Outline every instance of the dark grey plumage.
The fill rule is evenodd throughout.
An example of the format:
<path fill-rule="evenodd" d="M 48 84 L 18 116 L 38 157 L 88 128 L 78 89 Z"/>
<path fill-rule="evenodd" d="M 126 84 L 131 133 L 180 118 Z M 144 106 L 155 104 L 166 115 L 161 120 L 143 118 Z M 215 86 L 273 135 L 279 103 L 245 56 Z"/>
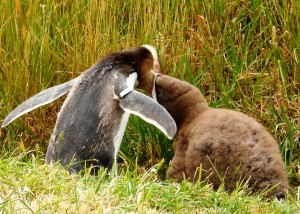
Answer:
<path fill-rule="evenodd" d="M 139 88 L 149 90 L 153 85 L 154 78 L 160 67 L 156 51 L 152 46 L 146 45 L 140 47 L 118 52 L 112 53 L 101 59 L 94 65 L 88 69 L 77 78 L 68 82 L 51 88 L 41 92 L 25 101 L 8 115 L 4 122 L 3 126 L 5 126 L 21 115 L 38 107 L 53 101 L 68 92 L 69 93 L 59 113 L 52 136 L 47 150 L 46 161 L 48 163 L 59 161 L 64 167 L 68 167 L 71 172 L 78 172 L 85 167 L 92 167 L 91 173 L 96 174 L 100 166 L 111 169 L 117 155 L 123 136 L 130 113 L 137 115 L 148 122 L 155 125 L 171 139 L 176 133 L 176 125 L 174 121 L 167 111 L 155 101 L 139 92 L 134 90 L 134 86 L 139 85 Z"/>

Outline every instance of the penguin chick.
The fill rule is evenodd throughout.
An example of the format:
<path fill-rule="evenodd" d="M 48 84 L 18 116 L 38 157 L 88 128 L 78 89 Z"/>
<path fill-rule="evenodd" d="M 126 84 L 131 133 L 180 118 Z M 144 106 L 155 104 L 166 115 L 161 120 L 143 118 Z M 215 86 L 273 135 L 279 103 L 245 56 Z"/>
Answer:
<path fill-rule="evenodd" d="M 266 191 L 266 197 L 277 196 L 278 198 L 285 197 L 289 188 L 287 173 L 280 152 L 279 148 L 271 134 L 260 124 L 254 119 L 240 112 L 226 109 L 217 109 L 208 107 L 206 100 L 197 88 L 186 82 L 175 79 L 166 75 L 156 77 L 156 94 L 158 102 L 167 109 L 174 119 L 177 125 L 178 131 L 174 141 L 174 155 L 167 173 L 167 178 L 174 179 L 180 182 L 185 178 L 193 182 L 197 181 L 201 174 L 201 180 L 206 180 L 216 188 L 218 188 L 224 180 L 225 189 L 232 191 L 236 188 L 237 181 L 247 181 L 250 188 L 254 191 Z"/>
<path fill-rule="evenodd" d="M 67 93 L 69 93 L 60 110 L 50 142 L 46 154 L 46 162 L 50 163 L 58 161 L 65 167 L 69 168 L 70 172 L 79 172 L 85 167 L 92 167 L 92 174 L 97 174 L 99 167 L 102 166 L 110 170 L 115 162 L 128 120 L 130 113 L 137 115 L 147 122 L 153 124 L 157 127 L 170 138 L 174 137 L 176 130 L 176 125 L 173 119 L 163 107 L 150 98 L 135 90 L 134 87 L 138 86 L 142 89 L 148 90 L 152 89 L 155 74 L 159 72 L 160 67 L 156 51 L 154 47 L 147 45 L 119 52 L 112 53 L 101 59 L 91 67 L 82 73 L 79 77 L 57 86 L 45 90 L 28 99 L 11 112 L 4 120 L 2 127 L 6 126 L 15 119 L 28 112 L 40 106 L 44 105 L 53 101 Z"/>

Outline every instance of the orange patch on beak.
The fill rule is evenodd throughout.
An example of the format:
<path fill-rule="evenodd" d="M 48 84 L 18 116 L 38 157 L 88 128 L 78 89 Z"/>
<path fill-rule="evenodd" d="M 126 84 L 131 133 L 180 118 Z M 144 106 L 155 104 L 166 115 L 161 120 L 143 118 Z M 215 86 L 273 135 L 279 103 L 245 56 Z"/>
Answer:
<path fill-rule="evenodd" d="M 162 73 L 159 71 L 161 70 L 159 61 L 158 60 L 154 60 L 154 63 L 153 68 L 155 73 L 160 73 L 158 74 Z"/>

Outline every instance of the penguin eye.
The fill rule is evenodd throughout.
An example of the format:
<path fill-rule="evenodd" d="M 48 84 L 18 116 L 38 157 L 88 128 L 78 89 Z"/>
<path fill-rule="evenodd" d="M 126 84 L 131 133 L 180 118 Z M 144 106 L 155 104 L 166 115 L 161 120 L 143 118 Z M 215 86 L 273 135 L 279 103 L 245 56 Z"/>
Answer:
<path fill-rule="evenodd" d="M 134 62 L 132 62 L 131 67 L 131 69 L 130 74 L 131 74 L 138 71 L 138 68 Z"/>

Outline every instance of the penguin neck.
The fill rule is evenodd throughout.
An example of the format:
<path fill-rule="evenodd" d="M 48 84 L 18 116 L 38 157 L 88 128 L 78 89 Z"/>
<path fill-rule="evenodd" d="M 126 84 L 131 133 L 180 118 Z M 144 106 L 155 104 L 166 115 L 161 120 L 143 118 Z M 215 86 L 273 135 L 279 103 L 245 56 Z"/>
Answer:
<path fill-rule="evenodd" d="M 182 126 L 184 126 L 191 123 L 198 115 L 202 113 L 208 109 L 208 104 L 202 94 L 197 90 L 192 90 L 182 95 L 172 102 L 171 105 L 167 108 L 174 119 L 179 130 Z"/>

